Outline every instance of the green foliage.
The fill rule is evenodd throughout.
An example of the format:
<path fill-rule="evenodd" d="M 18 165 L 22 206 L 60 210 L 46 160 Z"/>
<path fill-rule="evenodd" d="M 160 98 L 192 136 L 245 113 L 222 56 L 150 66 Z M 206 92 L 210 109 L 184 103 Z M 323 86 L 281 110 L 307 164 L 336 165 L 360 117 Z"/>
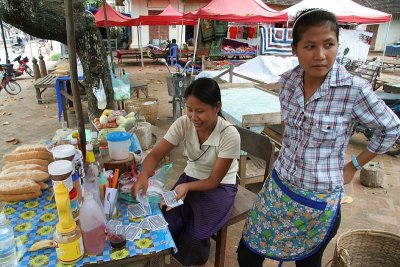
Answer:
<path fill-rule="evenodd" d="M 52 61 L 57 61 L 61 59 L 61 53 L 57 53 L 52 55 L 51 56 L 49 60 Z"/>
<path fill-rule="evenodd" d="M 99 6 L 102 2 L 102 0 L 84 0 L 85 5 L 86 4 L 95 5 Z"/>

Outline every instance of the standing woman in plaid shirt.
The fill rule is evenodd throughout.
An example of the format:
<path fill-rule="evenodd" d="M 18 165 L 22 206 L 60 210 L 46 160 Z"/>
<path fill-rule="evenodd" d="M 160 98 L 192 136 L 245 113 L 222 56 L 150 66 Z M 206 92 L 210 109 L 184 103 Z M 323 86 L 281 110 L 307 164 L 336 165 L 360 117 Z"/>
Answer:
<path fill-rule="evenodd" d="M 238 260 L 241 267 L 261 267 L 265 257 L 281 261 L 296 261 L 296 266 L 316 267 L 320 266 L 323 253 L 328 243 L 335 235 L 340 224 L 340 200 L 343 195 L 343 186 L 351 181 L 358 170 L 377 155 L 386 152 L 400 135 L 400 122 L 396 115 L 376 96 L 368 82 L 347 72 L 344 67 L 338 64 L 335 60 L 338 49 L 338 27 L 335 15 L 327 11 L 319 9 L 311 9 L 300 12 L 294 22 L 292 50 L 294 55 L 298 57 L 299 66 L 283 74 L 280 81 L 281 85 L 280 98 L 283 136 L 281 149 L 270 178 L 265 183 L 246 221 L 238 250 Z M 366 148 L 357 156 L 352 155 L 352 161 L 345 163 L 345 152 L 351 136 L 355 122 L 359 122 L 374 130 L 374 135 Z"/>

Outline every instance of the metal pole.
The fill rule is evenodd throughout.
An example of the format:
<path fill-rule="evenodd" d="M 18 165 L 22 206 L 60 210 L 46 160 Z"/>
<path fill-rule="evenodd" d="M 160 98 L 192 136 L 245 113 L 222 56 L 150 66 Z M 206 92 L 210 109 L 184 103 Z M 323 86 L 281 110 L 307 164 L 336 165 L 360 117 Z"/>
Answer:
<path fill-rule="evenodd" d="M 200 18 L 198 18 L 197 28 L 196 33 L 195 45 L 194 49 L 193 60 L 191 73 L 193 76 L 194 71 L 194 67 L 196 55 L 198 42 L 198 37 L 200 25 Z"/>
<path fill-rule="evenodd" d="M 144 66 L 143 51 L 142 45 L 141 30 L 141 21 L 137 30 L 138 32 L 138 37 L 139 45 L 141 56 L 141 64 L 143 68 Z"/>
<path fill-rule="evenodd" d="M 381 65 L 383 68 L 385 54 L 387 41 L 389 31 L 390 27 L 391 21 L 389 21 L 387 26 L 387 30 L 386 32 L 384 45 L 382 59 Z"/>
<path fill-rule="evenodd" d="M 72 0 L 65 0 L 66 10 L 66 21 L 67 39 L 67 43 L 69 51 L 69 58 L 71 81 L 71 85 L 73 94 L 74 106 L 76 117 L 78 124 L 78 128 L 79 136 L 81 144 L 81 149 L 84 156 L 86 153 L 86 142 L 85 129 L 83 117 L 82 106 L 81 102 L 79 88 L 78 86 L 77 69 L 76 51 L 75 42 L 74 21 L 73 16 L 73 7 Z"/>
<path fill-rule="evenodd" d="M 0 24 L 1 28 L 3 41 L 6 55 L 6 64 L 10 64 L 10 60 L 9 59 L 7 47 L 6 42 L 4 31 L 3 24 L 2 20 L 0 20 Z"/>
<path fill-rule="evenodd" d="M 113 59 L 111 48 L 111 46 L 110 35 L 108 22 L 106 8 L 106 0 L 103 0 L 103 7 L 105 23 L 107 38 L 108 47 L 110 56 L 112 71 L 115 75 Z"/>

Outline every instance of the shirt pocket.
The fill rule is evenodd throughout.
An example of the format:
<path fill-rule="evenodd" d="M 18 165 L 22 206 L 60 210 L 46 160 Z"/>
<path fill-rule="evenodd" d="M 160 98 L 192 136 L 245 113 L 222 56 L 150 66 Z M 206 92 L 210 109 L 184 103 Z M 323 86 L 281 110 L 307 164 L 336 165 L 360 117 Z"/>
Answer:
<path fill-rule="evenodd" d="M 313 147 L 318 147 L 324 145 L 330 145 L 335 144 L 341 132 L 343 123 L 343 117 L 327 116 L 321 116 L 313 119 L 312 127 L 311 132 L 311 139 Z"/>

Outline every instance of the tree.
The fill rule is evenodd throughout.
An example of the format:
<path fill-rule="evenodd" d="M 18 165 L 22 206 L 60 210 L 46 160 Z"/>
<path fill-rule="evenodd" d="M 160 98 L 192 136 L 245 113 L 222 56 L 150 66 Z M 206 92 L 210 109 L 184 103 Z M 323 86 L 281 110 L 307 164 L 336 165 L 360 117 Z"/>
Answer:
<path fill-rule="evenodd" d="M 99 31 L 92 15 L 84 10 L 83 0 L 74 0 L 74 21 L 76 45 L 77 53 L 82 63 L 85 79 L 85 88 L 89 104 L 89 112 L 97 116 L 102 112 L 97 109 L 97 101 L 92 92 L 92 87 L 98 87 L 101 78 L 105 88 L 107 99 L 107 107 L 112 109 L 113 97 L 113 93 L 110 74 L 107 61 L 106 51 Z M 67 43 L 66 23 L 64 0 L 0 0 L 0 15 L 2 20 L 33 36 L 43 39 L 55 40 L 65 44 Z"/>

